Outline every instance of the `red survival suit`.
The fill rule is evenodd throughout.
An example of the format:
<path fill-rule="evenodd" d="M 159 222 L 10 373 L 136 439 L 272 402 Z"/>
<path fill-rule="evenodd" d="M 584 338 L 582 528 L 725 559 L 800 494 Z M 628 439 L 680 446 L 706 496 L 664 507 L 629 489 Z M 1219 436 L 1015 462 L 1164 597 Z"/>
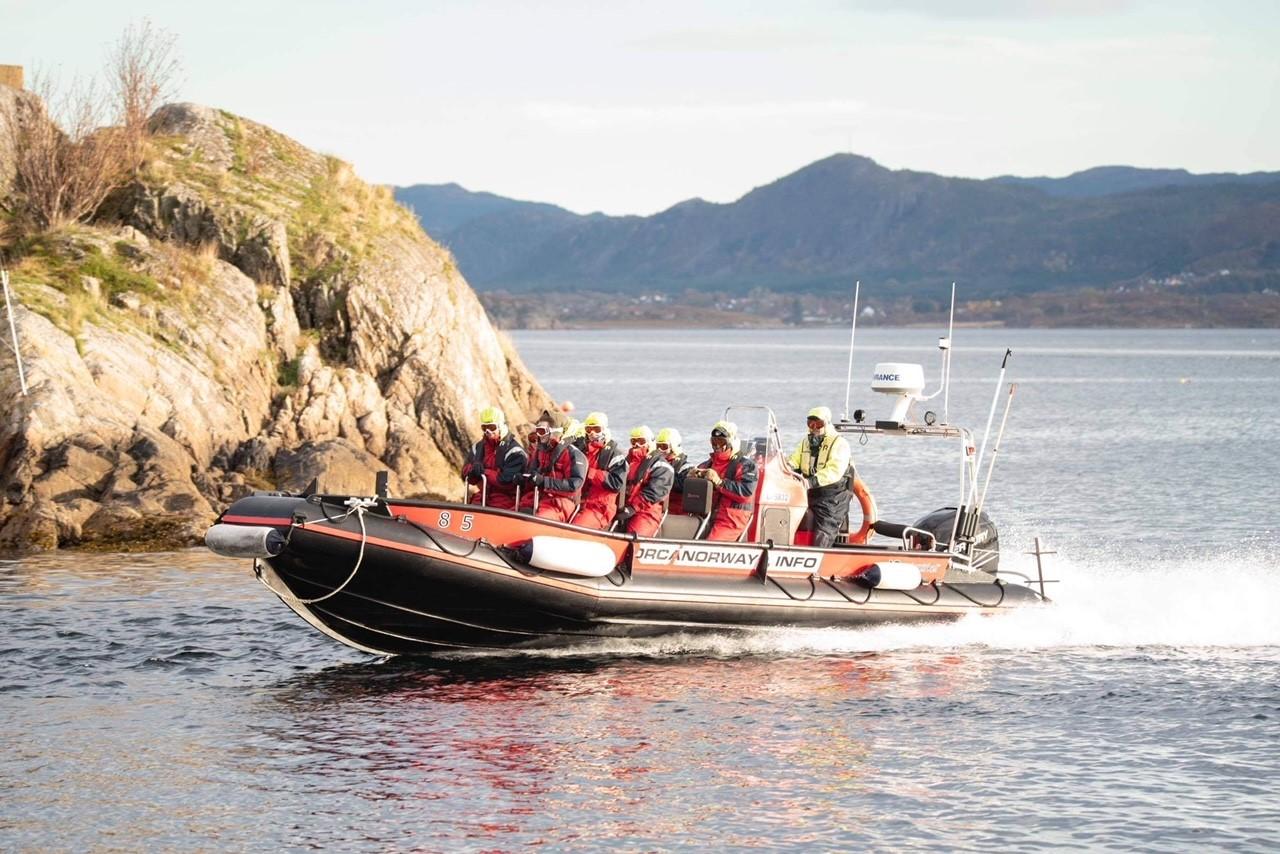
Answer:
<path fill-rule="evenodd" d="M 504 437 L 491 440 L 485 438 L 475 444 L 462 470 L 463 477 L 479 479 L 480 474 L 484 476 L 486 486 L 470 497 L 469 504 L 480 504 L 487 488 L 487 506 L 502 509 L 515 509 L 517 484 L 528 463 L 528 456 L 525 450 L 509 431 Z"/>
<path fill-rule="evenodd" d="M 754 460 L 741 454 L 714 454 L 699 467 L 714 470 L 723 481 L 714 488 L 714 499 L 710 529 L 705 539 L 724 541 L 736 541 L 750 523 L 755 505 L 755 492 L 758 480 L 758 472 Z"/>
<path fill-rule="evenodd" d="M 581 510 L 573 522 L 579 526 L 600 530 L 607 530 L 618 511 L 618 494 L 624 485 L 627 473 L 627 457 L 612 440 L 606 443 L 588 443 L 586 454 L 586 481 L 583 490 Z"/>
<path fill-rule="evenodd" d="M 661 453 L 656 451 L 646 454 L 642 448 L 633 448 L 627 456 L 628 468 L 624 513 L 629 515 L 625 524 L 625 530 L 638 536 L 653 537 L 661 526 L 665 501 L 670 493 L 675 479 L 674 469 Z"/>
<path fill-rule="evenodd" d="M 539 443 L 534 447 L 525 478 L 526 485 L 521 500 L 521 510 L 532 510 L 535 488 L 539 494 L 538 517 L 564 522 L 568 522 L 574 511 L 582 488 L 586 471 L 586 462 L 581 452 L 571 444 L 556 440 L 552 442 Z"/>

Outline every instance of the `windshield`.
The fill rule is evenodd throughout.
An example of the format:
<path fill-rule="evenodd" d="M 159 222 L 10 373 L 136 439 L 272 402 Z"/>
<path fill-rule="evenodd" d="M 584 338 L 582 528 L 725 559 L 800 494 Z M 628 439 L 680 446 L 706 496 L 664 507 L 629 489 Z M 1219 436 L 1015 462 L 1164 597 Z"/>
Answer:
<path fill-rule="evenodd" d="M 766 406 L 739 406 L 728 406 L 724 412 L 723 419 L 736 424 L 743 454 L 751 456 L 758 460 L 768 460 L 778 455 L 781 451 L 776 421 L 772 410 Z"/>

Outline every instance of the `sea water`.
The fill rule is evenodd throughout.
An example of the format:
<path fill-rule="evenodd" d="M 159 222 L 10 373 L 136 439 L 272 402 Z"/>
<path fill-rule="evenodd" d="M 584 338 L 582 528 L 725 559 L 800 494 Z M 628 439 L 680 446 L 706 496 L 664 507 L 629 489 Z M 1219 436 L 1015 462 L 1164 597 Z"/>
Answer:
<path fill-rule="evenodd" d="M 307 627 L 254 580 L 248 565 L 198 551 L 153 555 L 45 555 L 0 562 L 0 850 L 186 848 L 505 850 L 538 844 L 566 850 L 1072 848 L 1274 850 L 1280 843 L 1280 446 L 1280 331 L 1051 331 L 959 330 L 946 416 L 983 434 L 1005 348 L 1014 349 L 1004 381 L 1018 384 L 986 504 L 1001 533 L 1004 567 L 1034 575 L 1033 538 L 1045 549 L 1052 605 L 947 624 L 612 642 L 566 652 L 381 661 L 339 646 Z M 727 403 L 772 406 L 788 443 L 798 440 L 811 405 L 845 409 L 847 330 L 526 332 L 513 335 L 525 360 L 555 397 L 607 412 L 618 436 L 636 423 L 680 428 L 694 457 Z M 853 451 L 885 517 L 902 522 L 955 500 L 955 449 L 879 438 Z M 883 416 L 888 404 L 865 390 L 875 361 L 918 361 L 936 378 L 935 331 L 869 329 L 858 332 L 850 405 Z M 926 406 L 944 414 L 941 395 Z"/>

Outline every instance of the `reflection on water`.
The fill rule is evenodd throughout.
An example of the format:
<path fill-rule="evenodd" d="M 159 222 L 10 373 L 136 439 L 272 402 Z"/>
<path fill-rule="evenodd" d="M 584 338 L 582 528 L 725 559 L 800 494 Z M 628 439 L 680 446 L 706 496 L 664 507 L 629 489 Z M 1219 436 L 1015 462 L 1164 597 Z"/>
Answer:
<path fill-rule="evenodd" d="M 772 632 L 743 637 L 681 638 L 587 653 L 377 661 L 344 649 L 309 629 L 256 584 L 247 565 L 189 551 L 140 562 L 133 556 L 98 556 L 89 568 L 70 557 L 7 565 L 0 608 L 3 821 L 0 848 L 189 847 L 194 837 L 211 847 L 512 848 L 544 843 L 573 848 L 615 844 L 636 849 L 687 847 L 873 848 L 1120 844 L 1125 846 L 1275 842 L 1280 761 L 1271 732 L 1280 709 L 1280 645 L 1268 641 L 1266 616 L 1243 615 L 1254 646 L 1227 648 L 1227 623 L 1202 637 L 1217 646 L 1090 647 L 1089 637 L 1112 637 L 1079 609 L 1046 609 L 1030 623 L 979 619 L 935 627 L 881 627 L 865 632 Z M 1124 638 L 1162 637 L 1158 612 L 1134 612 L 1139 625 Z"/>

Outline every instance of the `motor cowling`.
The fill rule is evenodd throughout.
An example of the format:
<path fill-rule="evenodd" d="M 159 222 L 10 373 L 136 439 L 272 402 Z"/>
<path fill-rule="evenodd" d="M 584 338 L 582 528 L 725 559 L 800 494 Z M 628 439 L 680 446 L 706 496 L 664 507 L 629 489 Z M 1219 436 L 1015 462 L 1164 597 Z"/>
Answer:
<path fill-rule="evenodd" d="M 972 550 L 970 555 L 973 567 L 993 574 L 997 572 L 999 564 L 999 540 L 997 528 L 984 511 L 980 511 L 975 532 Z M 945 548 L 949 545 L 951 535 L 955 522 L 956 507 L 944 507 L 931 512 L 912 524 L 912 527 L 929 533 L 935 538 L 937 546 Z M 916 547 L 927 547 L 927 543 L 916 542 Z M 923 538 L 913 534 L 918 541 Z"/>

